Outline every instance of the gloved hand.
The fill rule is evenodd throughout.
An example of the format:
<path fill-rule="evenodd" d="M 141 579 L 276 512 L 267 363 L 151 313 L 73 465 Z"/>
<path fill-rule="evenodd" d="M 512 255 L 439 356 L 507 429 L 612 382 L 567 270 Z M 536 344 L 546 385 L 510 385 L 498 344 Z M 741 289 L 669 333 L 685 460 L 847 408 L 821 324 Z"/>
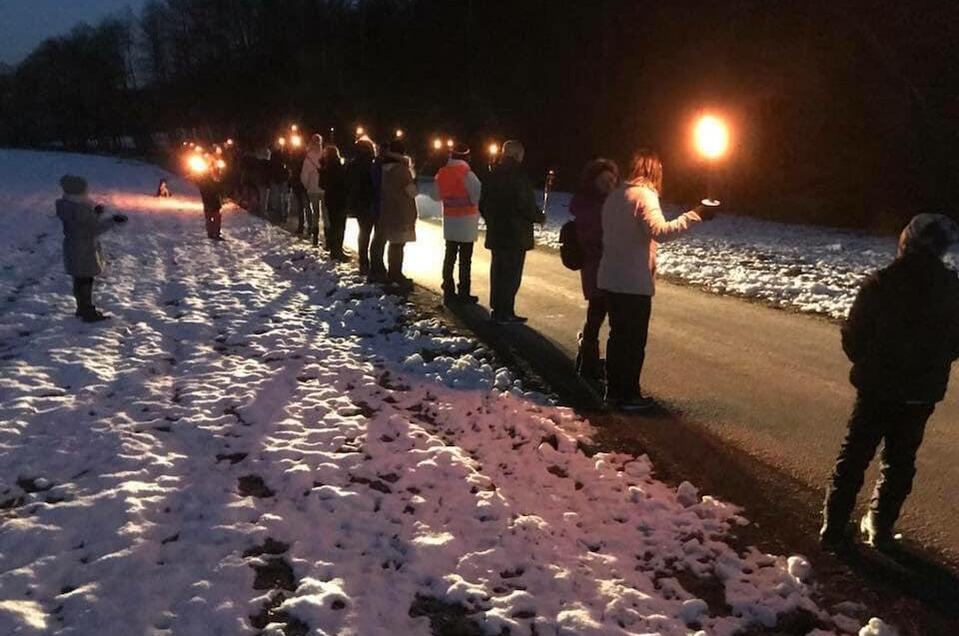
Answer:
<path fill-rule="evenodd" d="M 718 210 L 721 206 L 720 202 L 714 201 L 717 205 L 705 205 L 704 203 L 700 203 L 694 210 L 705 223 L 714 219 Z"/>
<path fill-rule="evenodd" d="M 114 222 L 119 223 L 124 223 L 128 221 L 128 219 L 127 215 L 123 214 L 114 214 L 113 217 Z"/>

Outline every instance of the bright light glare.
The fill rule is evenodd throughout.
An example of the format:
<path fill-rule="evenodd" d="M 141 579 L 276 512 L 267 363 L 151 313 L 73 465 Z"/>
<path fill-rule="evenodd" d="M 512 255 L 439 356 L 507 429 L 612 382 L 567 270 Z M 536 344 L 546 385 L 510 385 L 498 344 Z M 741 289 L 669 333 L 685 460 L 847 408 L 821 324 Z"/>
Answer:
<path fill-rule="evenodd" d="M 290 141 L 293 147 L 300 147 L 302 144 L 302 138 L 299 134 L 295 134 L 291 136 Z"/>
<path fill-rule="evenodd" d="M 454 141 L 452 138 L 448 138 L 446 143 L 447 147 L 452 149 L 454 146 Z"/>
<path fill-rule="evenodd" d="M 364 127 L 362 126 L 357 126 L 356 131 L 356 135 L 357 137 L 361 137 L 365 135 L 366 131 Z"/>
<path fill-rule="evenodd" d="M 434 150 L 441 150 L 443 146 L 443 142 L 440 138 L 436 138 L 433 142 L 433 146 Z"/>
<path fill-rule="evenodd" d="M 728 129 L 724 122 L 712 115 L 705 115 L 699 119 L 694 130 L 694 138 L 698 151 L 708 159 L 716 159 L 724 155 L 728 149 L 729 139 Z"/>
<path fill-rule="evenodd" d="M 403 138 L 405 134 L 403 130 L 401 129 L 396 129 L 395 132 L 395 136 L 398 140 Z"/>
<path fill-rule="evenodd" d="M 218 159 L 215 164 L 217 168 L 221 170 L 225 169 L 227 165 L 225 161 L 221 159 Z"/>
<path fill-rule="evenodd" d="M 209 168 L 209 164 L 202 156 L 195 154 L 191 154 L 187 159 L 187 166 L 192 173 L 199 174 L 204 174 Z"/>
<path fill-rule="evenodd" d="M 489 145 L 488 150 L 488 151 L 491 156 L 495 156 L 499 154 L 500 150 L 500 148 L 498 144 L 494 142 Z"/>
<path fill-rule="evenodd" d="M 281 138 L 278 138 L 277 142 L 280 147 L 284 147 L 286 144 L 286 139 L 283 137 L 279 137 Z"/>

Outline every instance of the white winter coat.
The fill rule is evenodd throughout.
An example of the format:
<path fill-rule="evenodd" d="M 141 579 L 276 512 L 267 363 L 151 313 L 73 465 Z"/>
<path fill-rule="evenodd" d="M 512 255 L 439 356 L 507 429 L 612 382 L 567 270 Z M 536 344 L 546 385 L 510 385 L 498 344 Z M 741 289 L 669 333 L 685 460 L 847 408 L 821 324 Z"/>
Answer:
<path fill-rule="evenodd" d="M 618 293 L 653 296 L 655 292 L 656 261 L 658 243 L 672 240 L 680 236 L 702 220 L 696 212 L 689 211 L 672 221 L 666 221 L 662 212 L 657 192 L 645 182 L 627 183 L 613 191 L 606 199 L 602 209 L 603 251 L 598 273 L 598 287 L 603 290 Z"/>
<path fill-rule="evenodd" d="M 475 242 L 478 238 L 479 214 L 478 207 L 475 215 L 451 217 L 444 214 L 443 221 L 444 240 L 465 243 Z M 470 169 L 465 176 L 465 186 L 470 203 L 477 207 L 480 199 L 482 186 L 476 174 Z M 468 166 L 467 162 L 457 159 L 450 159 L 447 165 L 452 166 L 461 164 Z M 437 188 L 437 197 L 442 201 L 441 197 Z"/>

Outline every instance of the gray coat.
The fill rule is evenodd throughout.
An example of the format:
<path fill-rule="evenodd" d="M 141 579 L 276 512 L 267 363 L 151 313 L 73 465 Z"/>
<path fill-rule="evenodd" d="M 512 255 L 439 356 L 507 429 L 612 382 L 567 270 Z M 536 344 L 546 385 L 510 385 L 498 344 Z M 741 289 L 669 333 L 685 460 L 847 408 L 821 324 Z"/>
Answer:
<path fill-rule="evenodd" d="M 81 278 L 95 277 L 101 273 L 104 261 L 98 236 L 114 226 L 115 222 L 111 216 L 102 217 L 96 213 L 93 202 L 79 197 L 64 197 L 56 201 L 56 212 L 63 224 L 64 236 L 63 250 L 65 270 L 71 276 Z"/>

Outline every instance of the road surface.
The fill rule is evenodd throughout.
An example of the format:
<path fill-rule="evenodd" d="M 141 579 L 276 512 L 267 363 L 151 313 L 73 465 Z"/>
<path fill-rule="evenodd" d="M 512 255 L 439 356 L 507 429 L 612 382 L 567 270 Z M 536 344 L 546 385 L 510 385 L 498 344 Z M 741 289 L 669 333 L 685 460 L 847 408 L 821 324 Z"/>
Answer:
<path fill-rule="evenodd" d="M 828 478 L 855 394 L 847 380 L 849 365 L 841 350 L 838 326 L 821 318 L 791 313 L 660 281 L 655 299 L 643 388 L 683 419 L 786 474 L 812 491 L 820 491 Z M 931 419 L 920 455 L 917 480 L 898 527 L 916 541 L 943 555 L 954 566 L 959 563 L 959 510 L 954 486 L 959 482 L 959 464 L 954 460 L 959 447 L 958 409 L 959 381 L 953 376 L 949 394 Z M 554 252 L 538 249 L 529 253 L 516 311 L 531 318 L 529 325 L 571 356 L 575 355 L 576 339 L 585 311 L 578 274 L 565 269 Z M 407 246 L 406 274 L 426 286 L 439 290 L 443 247 L 441 228 L 431 222 L 418 223 L 418 241 Z M 478 245 L 473 260 L 474 291 L 485 305 L 488 300 L 489 252 Z M 347 241 L 355 245 L 353 222 Z M 869 496 L 869 480 L 861 497 Z"/>

